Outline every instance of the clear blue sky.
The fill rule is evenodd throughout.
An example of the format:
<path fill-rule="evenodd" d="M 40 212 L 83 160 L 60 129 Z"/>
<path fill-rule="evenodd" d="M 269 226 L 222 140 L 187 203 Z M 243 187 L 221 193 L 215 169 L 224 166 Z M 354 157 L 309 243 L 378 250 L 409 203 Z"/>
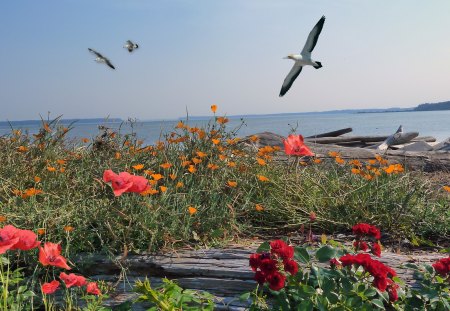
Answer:
<path fill-rule="evenodd" d="M 399 1 L 321 0 L 317 1 L 281 0 L 180 0 L 174 1 L 102 0 L 58 0 L 50 1 L 0 1 L 0 120 L 36 119 L 50 111 L 54 117 L 61 114 L 66 118 L 113 117 L 148 119 L 168 119 L 185 115 L 186 106 L 191 115 L 208 115 L 210 104 L 217 104 L 219 113 L 228 115 L 297 112 L 354 108 L 409 107 L 422 103 L 450 100 L 450 0 L 425 1 L 405 0 Z M 305 68 L 285 97 L 278 97 L 281 85 L 293 62 L 281 58 L 300 51 L 310 30 L 322 15 L 328 17 L 312 57 L 325 66 L 319 70 Z M 87 47 L 94 48 L 109 58 L 117 71 L 95 62 Z M 127 38 L 136 41 L 141 47 L 131 55 L 122 47 Z"/>

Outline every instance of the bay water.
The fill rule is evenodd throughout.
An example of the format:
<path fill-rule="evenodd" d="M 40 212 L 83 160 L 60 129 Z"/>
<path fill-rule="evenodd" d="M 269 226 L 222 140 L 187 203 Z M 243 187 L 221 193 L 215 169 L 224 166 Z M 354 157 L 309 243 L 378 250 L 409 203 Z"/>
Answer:
<path fill-rule="evenodd" d="M 347 135 L 389 135 L 395 132 L 399 126 L 403 124 L 404 132 L 416 131 L 421 136 L 434 136 L 438 142 L 450 137 L 450 111 L 427 111 L 421 112 L 409 111 L 407 112 L 360 113 L 351 112 L 347 113 L 338 112 L 334 113 L 305 113 L 268 115 L 234 116 L 229 117 L 230 121 L 226 125 L 229 130 L 239 127 L 242 123 L 237 135 L 241 137 L 267 131 L 286 136 L 294 129 L 297 134 L 308 136 L 349 127 L 353 128 L 353 132 Z M 92 138 L 99 133 L 98 126 L 102 124 L 114 130 L 118 130 L 122 133 L 130 133 L 134 131 L 139 139 L 144 140 L 146 144 L 152 144 L 164 136 L 164 133 L 170 132 L 180 119 L 172 120 L 146 121 L 137 121 L 133 123 L 117 121 L 113 122 L 96 120 L 92 122 L 88 120 L 80 120 L 74 123 L 74 127 L 69 133 L 69 138 Z M 0 122 L 0 136 L 11 133 L 11 128 L 27 131 L 31 134 L 37 133 L 41 123 L 34 121 L 22 122 Z M 201 126 L 209 122 L 208 118 L 192 118 L 186 123 L 192 126 Z"/>

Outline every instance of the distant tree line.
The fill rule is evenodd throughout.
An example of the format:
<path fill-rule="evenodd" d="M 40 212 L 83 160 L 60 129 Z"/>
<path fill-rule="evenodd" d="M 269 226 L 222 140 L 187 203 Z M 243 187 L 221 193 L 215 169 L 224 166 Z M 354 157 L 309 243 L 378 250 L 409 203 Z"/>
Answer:
<path fill-rule="evenodd" d="M 425 111 L 444 110 L 450 110 L 450 101 L 445 101 L 447 102 L 433 103 L 427 103 L 418 105 L 415 109 L 414 107 L 414 111 Z"/>

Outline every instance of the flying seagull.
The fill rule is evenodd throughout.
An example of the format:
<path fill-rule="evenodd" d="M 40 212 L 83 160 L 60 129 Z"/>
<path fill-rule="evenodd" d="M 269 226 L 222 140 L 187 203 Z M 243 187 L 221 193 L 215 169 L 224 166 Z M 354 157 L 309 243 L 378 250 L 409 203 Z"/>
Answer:
<path fill-rule="evenodd" d="M 90 48 L 87 49 L 92 53 L 96 55 L 96 57 L 95 61 L 99 63 L 104 63 L 110 67 L 110 68 L 115 69 L 115 68 L 111 63 L 108 58 L 104 57 L 103 55 L 96 51 Z"/>
<path fill-rule="evenodd" d="M 294 65 L 286 77 L 283 83 L 279 96 L 281 97 L 285 95 L 292 85 L 295 80 L 302 70 L 304 66 L 308 65 L 312 66 L 316 69 L 322 68 L 322 64 L 319 62 L 311 59 L 311 54 L 317 42 L 325 21 L 325 16 L 322 16 L 321 18 L 310 32 L 306 42 L 300 54 L 290 54 L 283 59 L 291 59 L 295 61 Z"/>
<path fill-rule="evenodd" d="M 126 44 L 123 47 L 127 49 L 130 53 L 134 50 L 138 48 L 139 48 L 138 44 L 133 43 L 131 40 L 127 40 Z"/>

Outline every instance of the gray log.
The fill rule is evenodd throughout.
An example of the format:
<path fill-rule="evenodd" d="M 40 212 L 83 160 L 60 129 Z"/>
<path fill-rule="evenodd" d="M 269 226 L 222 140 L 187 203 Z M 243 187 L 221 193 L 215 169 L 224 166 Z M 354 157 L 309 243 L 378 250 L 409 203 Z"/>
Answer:
<path fill-rule="evenodd" d="M 314 135 L 306 137 L 307 138 L 313 138 L 330 137 L 335 137 L 348 133 L 352 132 L 352 128 L 345 128 L 339 130 L 328 132 Z"/>

